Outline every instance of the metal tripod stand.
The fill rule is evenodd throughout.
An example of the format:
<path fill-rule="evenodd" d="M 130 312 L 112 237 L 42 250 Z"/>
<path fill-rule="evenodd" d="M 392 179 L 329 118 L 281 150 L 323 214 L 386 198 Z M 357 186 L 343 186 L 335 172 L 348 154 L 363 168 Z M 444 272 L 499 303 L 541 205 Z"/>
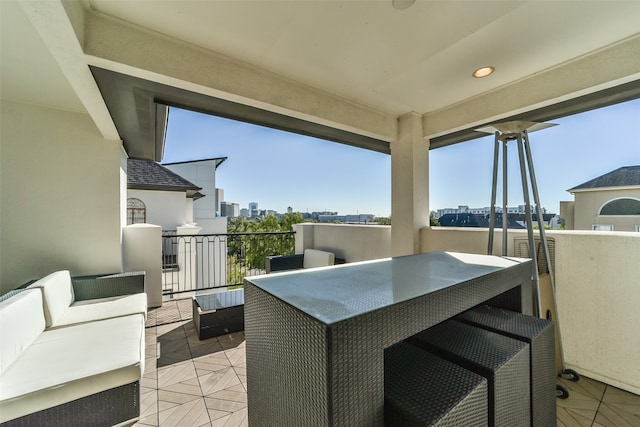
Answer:
<path fill-rule="evenodd" d="M 533 194 L 540 235 L 540 242 L 545 263 L 550 277 L 554 306 L 556 300 L 555 277 L 550 260 L 548 243 L 546 238 L 541 207 L 529 141 L 528 133 L 553 126 L 552 124 L 523 121 L 511 121 L 491 125 L 477 130 L 495 134 L 493 169 L 490 215 L 490 226 L 488 242 L 488 254 L 492 256 L 496 215 L 496 197 L 498 181 L 498 168 L 500 147 L 502 143 L 502 178 L 503 182 L 502 225 L 502 255 L 507 256 L 508 238 L 507 176 L 507 146 L 510 141 L 516 141 L 517 146 L 523 195 L 524 199 L 528 241 L 529 255 L 532 259 L 532 267 L 531 276 L 533 281 L 535 314 L 540 318 L 551 317 L 542 313 L 538 261 L 534 235 L 530 193 L 530 189 Z M 554 310 L 559 352 L 562 365 L 561 376 L 572 381 L 576 381 L 580 378 L 575 371 L 565 368 L 565 364 L 557 310 Z M 568 392 L 562 385 L 557 385 L 556 395 L 562 399 L 568 397 Z M 528 170 L 529 180 L 526 178 Z"/>

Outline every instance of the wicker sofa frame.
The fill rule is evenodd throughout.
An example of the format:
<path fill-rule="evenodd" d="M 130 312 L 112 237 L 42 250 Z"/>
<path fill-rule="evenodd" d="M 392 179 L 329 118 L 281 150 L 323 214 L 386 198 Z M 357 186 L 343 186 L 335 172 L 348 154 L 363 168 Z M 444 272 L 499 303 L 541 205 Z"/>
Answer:
<path fill-rule="evenodd" d="M 139 272 L 131 272 L 102 275 L 97 275 L 72 277 L 72 284 L 74 292 L 74 296 L 77 301 L 104 298 L 145 292 L 145 272 L 137 271 Z"/>
<path fill-rule="evenodd" d="M 112 426 L 133 424 L 140 414 L 140 397 L 139 380 L 132 383 L 110 389 L 69 402 L 17 418 L 0 424 L 4 427 L 27 427 L 38 426 L 59 427 Z"/>
<path fill-rule="evenodd" d="M 83 426 L 112 426 L 133 424 L 140 416 L 140 380 L 109 389 L 1 423 L 2 427 L 48 426 L 52 427 Z M 81 301 L 141 293 L 145 292 L 145 272 L 128 272 L 114 274 L 71 277 L 75 301 Z M 2 296 L 0 300 L 8 298 L 16 293 L 23 291 L 37 280 L 33 280 Z"/>

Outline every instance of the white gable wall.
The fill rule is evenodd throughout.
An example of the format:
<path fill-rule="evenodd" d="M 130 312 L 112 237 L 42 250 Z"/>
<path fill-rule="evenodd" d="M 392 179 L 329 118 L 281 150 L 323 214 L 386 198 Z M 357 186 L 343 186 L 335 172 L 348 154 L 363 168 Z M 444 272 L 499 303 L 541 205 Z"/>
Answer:
<path fill-rule="evenodd" d="M 212 225 L 216 223 L 216 205 L 215 182 L 216 160 L 207 160 L 169 165 L 164 166 L 201 188 L 200 192 L 206 196 L 193 202 L 193 221 L 203 228 L 202 233 L 215 233 L 220 232 L 220 227 Z"/>
<path fill-rule="evenodd" d="M 0 205 L 0 293 L 19 286 L 29 280 L 42 277 L 56 270 L 69 269 L 73 275 L 116 272 L 121 270 L 121 253 L 120 246 L 122 209 L 120 192 L 121 184 L 121 142 L 104 140 L 89 115 L 10 101 L 1 100 Z"/>
<path fill-rule="evenodd" d="M 165 230 L 174 230 L 179 226 L 184 225 L 187 221 L 187 211 L 188 205 L 185 191 L 174 191 L 142 190 L 128 189 L 128 198 L 137 198 L 144 202 L 146 209 L 146 223 L 160 226 Z"/>
<path fill-rule="evenodd" d="M 640 216 L 631 215 L 617 216 L 603 216 L 599 215 L 600 209 L 607 203 L 615 199 L 622 198 L 627 198 L 640 199 L 640 188 L 628 187 L 630 188 L 617 188 L 613 189 L 601 188 L 588 191 L 580 191 L 574 193 L 575 201 L 575 230 L 592 230 L 592 226 L 597 224 L 604 225 L 613 225 L 613 231 L 636 231 L 636 226 L 640 224 Z"/>

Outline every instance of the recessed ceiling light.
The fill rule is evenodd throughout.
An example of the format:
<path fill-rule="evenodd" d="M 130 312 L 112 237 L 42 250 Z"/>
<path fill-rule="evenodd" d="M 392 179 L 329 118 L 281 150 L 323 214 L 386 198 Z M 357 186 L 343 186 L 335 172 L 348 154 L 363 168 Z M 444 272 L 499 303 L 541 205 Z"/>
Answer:
<path fill-rule="evenodd" d="M 415 0 L 392 0 L 392 4 L 395 9 L 400 10 L 408 9 L 410 7 L 415 3 Z"/>
<path fill-rule="evenodd" d="M 495 70 L 495 68 L 491 66 L 486 66 L 488 67 L 484 67 L 480 68 L 473 72 L 473 77 L 477 78 L 481 78 L 486 77 L 493 73 Z"/>

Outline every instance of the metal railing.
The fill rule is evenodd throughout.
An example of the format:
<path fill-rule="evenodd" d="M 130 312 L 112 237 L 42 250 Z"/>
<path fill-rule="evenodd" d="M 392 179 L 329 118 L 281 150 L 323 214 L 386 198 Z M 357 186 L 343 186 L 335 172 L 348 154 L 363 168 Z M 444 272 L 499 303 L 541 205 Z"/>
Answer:
<path fill-rule="evenodd" d="M 265 257 L 276 255 L 289 255 L 295 252 L 295 232 L 269 232 L 190 235 L 178 235 L 174 232 L 163 232 L 162 242 L 163 262 L 163 295 L 170 295 L 199 290 L 210 289 L 242 284 L 244 277 L 265 274 Z"/>

